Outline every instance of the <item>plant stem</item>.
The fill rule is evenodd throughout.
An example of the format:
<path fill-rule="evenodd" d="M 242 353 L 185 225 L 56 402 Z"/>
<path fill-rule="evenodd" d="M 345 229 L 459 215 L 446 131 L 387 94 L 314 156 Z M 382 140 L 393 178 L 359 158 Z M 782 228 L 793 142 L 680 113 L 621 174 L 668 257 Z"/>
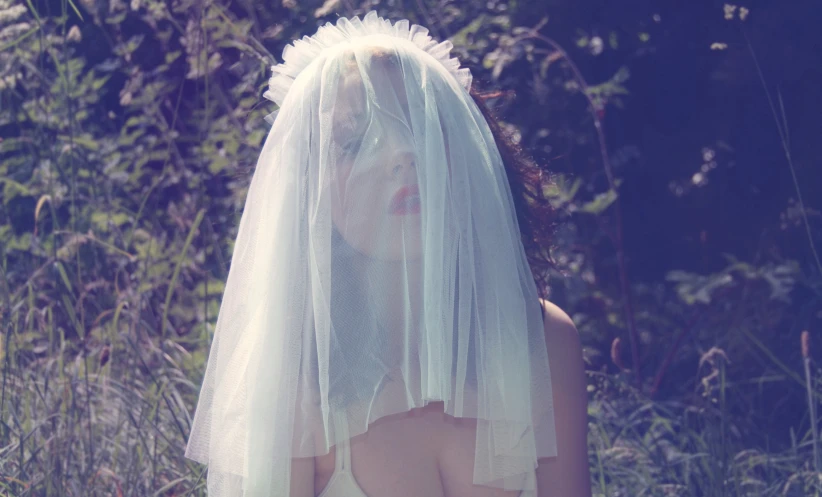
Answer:
<path fill-rule="evenodd" d="M 805 379 L 808 401 L 810 421 L 812 431 L 813 443 L 813 462 L 815 471 L 819 472 L 818 440 L 818 434 L 817 430 L 815 402 L 813 396 L 811 379 L 810 362 L 810 357 L 805 357 L 803 360 L 804 363 Z"/>
<path fill-rule="evenodd" d="M 742 31 L 764 90 L 777 127 L 783 149 L 791 174 L 795 191 L 797 196 L 797 200 L 813 257 L 820 275 L 822 275 L 822 265 L 813 238 L 797 177 L 790 153 L 789 135 L 787 125 L 787 121 L 781 96 L 778 92 L 782 121 L 780 121 L 777 111 L 770 93 L 767 88 L 765 78 L 751 43 L 744 31 Z"/>
<path fill-rule="evenodd" d="M 657 392 L 665 372 L 666 372 L 672 362 L 674 356 L 684 338 L 687 334 L 694 326 L 698 320 L 699 313 L 696 313 L 687 325 L 682 328 L 676 338 L 672 346 L 658 370 L 653 382 L 649 395 L 652 396 Z"/>
<path fill-rule="evenodd" d="M 639 352 L 639 342 L 629 278 L 624 252 L 623 229 L 623 219 L 619 194 L 613 203 L 615 222 L 615 231 L 610 236 L 615 246 L 620 284 L 624 300 L 624 310 L 629 332 L 629 337 L 631 346 L 632 362 L 638 390 L 642 389 L 642 379 Z M 601 118 L 597 111 L 597 107 L 589 92 L 587 83 L 576 65 L 558 43 L 547 37 L 537 32 L 548 20 L 544 19 L 525 34 L 517 38 L 516 41 L 530 38 L 537 39 L 551 46 L 568 64 L 578 85 L 589 104 L 588 109 L 593 119 L 598 141 L 602 162 L 611 191 L 617 192 L 617 188 L 614 178 Z"/>

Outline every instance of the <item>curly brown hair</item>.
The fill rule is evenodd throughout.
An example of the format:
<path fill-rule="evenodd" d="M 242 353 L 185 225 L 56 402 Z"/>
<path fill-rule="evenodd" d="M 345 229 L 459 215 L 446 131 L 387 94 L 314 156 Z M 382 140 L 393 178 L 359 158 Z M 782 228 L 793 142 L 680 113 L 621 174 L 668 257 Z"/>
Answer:
<path fill-rule="evenodd" d="M 546 168 L 536 162 L 517 145 L 510 134 L 505 132 L 496 113 L 486 104 L 487 100 L 511 94 L 502 91 L 487 92 L 481 91 L 472 86 L 470 94 L 489 125 L 504 164 L 514 203 L 523 245 L 540 297 L 547 298 L 549 272 L 557 266 L 550 253 L 557 225 L 557 211 L 546 194 L 546 187 L 553 184 L 553 179 Z"/>
<path fill-rule="evenodd" d="M 556 265 L 550 253 L 556 227 L 556 210 L 547 197 L 544 188 L 552 184 L 552 178 L 546 169 L 537 163 L 516 144 L 510 135 L 503 130 L 498 117 L 485 102 L 490 99 L 513 94 L 513 92 L 485 92 L 478 89 L 476 80 L 469 93 L 480 110 L 489 126 L 504 164 L 514 203 L 522 241 L 532 274 L 541 298 L 548 298 L 548 277 L 551 269 L 556 269 Z M 395 70 L 399 65 L 396 53 L 392 50 L 376 46 L 371 48 L 373 64 L 381 64 L 387 71 Z M 351 63 L 357 65 L 355 58 L 351 55 Z"/>
<path fill-rule="evenodd" d="M 503 162 L 512 195 L 524 250 L 540 297 L 547 298 L 549 290 L 548 283 L 550 271 L 557 267 L 550 253 L 557 224 L 557 211 L 546 195 L 546 187 L 553 184 L 553 180 L 547 168 L 537 163 L 517 145 L 510 134 L 505 132 L 496 113 L 486 104 L 487 100 L 513 94 L 513 92 L 485 91 L 478 89 L 476 80 L 469 92 L 488 124 Z M 396 54 L 392 51 L 379 47 L 372 47 L 374 62 L 396 67 Z"/>

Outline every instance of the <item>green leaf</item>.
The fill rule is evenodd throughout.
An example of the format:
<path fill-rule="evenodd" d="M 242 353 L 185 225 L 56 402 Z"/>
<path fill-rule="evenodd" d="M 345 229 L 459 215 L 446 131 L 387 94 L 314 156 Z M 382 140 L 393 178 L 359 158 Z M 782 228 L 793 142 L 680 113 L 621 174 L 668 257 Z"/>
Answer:
<path fill-rule="evenodd" d="M 734 279 L 731 275 L 724 271 L 719 273 L 707 275 L 701 275 L 679 270 L 669 271 L 665 279 L 676 283 L 676 290 L 681 299 L 689 305 L 699 302 L 705 304 L 710 303 L 714 292 L 720 288 L 730 285 L 734 283 Z"/>
<path fill-rule="evenodd" d="M 63 293 L 61 297 L 66 311 L 69 316 L 70 320 L 74 326 L 77 333 L 80 338 L 84 340 L 84 331 L 77 318 L 76 313 L 74 307 L 69 299 L 69 295 Z"/>
<path fill-rule="evenodd" d="M 256 129 L 247 135 L 247 140 L 248 144 L 255 148 L 259 147 L 263 140 L 267 134 L 267 130 L 261 129 Z"/>
<path fill-rule="evenodd" d="M 171 300 L 182 265 L 186 258 L 186 254 L 205 214 L 205 209 L 199 210 L 186 239 L 183 247 L 179 254 L 179 257 L 167 290 L 161 323 L 161 332 L 160 336 L 165 339 L 166 335 L 165 330 Z"/>
<path fill-rule="evenodd" d="M 11 237 L 4 247 L 5 251 L 16 250 L 27 251 L 31 249 L 31 233 L 25 233 L 21 235 L 16 237 Z"/>
<path fill-rule="evenodd" d="M 126 147 L 133 145 L 136 140 L 141 136 L 145 134 L 145 130 L 139 128 L 131 133 L 124 132 L 118 137 L 118 142 L 121 146 Z"/>
<path fill-rule="evenodd" d="M 55 266 L 66 288 L 74 299 L 74 294 L 73 289 L 62 262 L 58 261 L 55 262 Z"/>
<path fill-rule="evenodd" d="M 182 52 L 182 51 L 178 50 L 176 51 L 169 52 L 165 54 L 165 63 L 168 64 L 172 62 L 181 56 Z"/>
<path fill-rule="evenodd" d="M 106 76 L 99 78 L 94 79 L 91 85 L 92 90 L 98 90 L 104 86 L 106 82 L 110 79 L 111 75 L 106 75 Z"/>
<path fill-rule="evenodd" d="M 100 231 L 104 231 L 108 228 L 107 223 L 108 225 L 108 213 L 104 212 L 96 211 L 91 214 L 91 221 L 94 226 Z"/>
<path fill-rule="evenodd" d="M 40 29 L 36 25 L 27 32 L 18 38 L 7 44 L 3 45 L 0 49 L 0 53 L 4 52 L 10 48 L 11 48 L 23 41 L 25 39 L 32 35 Z"/>
<path fill-rule="evenodd" d="M 219 173 L 225 169 L 231 162 L 226 158 L 218 156 L 214 156 L 214 160 L 211 161 L 208 165 L 208 169 L 211 174 L 215 175 Z"/>
<path fill-rule="evenodd" d="M 125 19 L 128 13 L 125 9 L 105 19 L 106 24 L 114 25 L 119 27 L 119 26 Z"/>
<path fill-rule="evenodd" d="M 75 4 L 72 0 L 68 0 L 69 5 L 73 8 L 72 9 L 75 13 L 80 19 L 81 21 L 85 21 L 81 13 Z"/>
<path fill-rule="evenodd" d="M 128 214 L 122 213 L 116 213 L 111 216 L 111 220 L 115 225 L 119 227 L 128 222 L 129 222 L 130 218 Z"/>
<path fill-rule="evenodd" d="M 128 118 L 126 122 L 123 127 L 124 129 L 127 128 L 144 125 L 148 119 L 145 114 L 139 114 Z"/>
<path fill-rule="evenodd" d="M 5 183 L 3 194 L 5 203 L 8 204 L 8 201 L 18 196 L 31 196 L 32 194 L 28 187 L 7 177 L 0 178 L 0 181 Z"/>
<path fill-rule="evenodd" d="M 467 46 L 467 40 L 469 36 L 474 34 L 484 25 L 485 17 L 484 15 L 480 15 L 466 26 L 460 30 L 451 37 L 451 42 L 456 46 L 464 47 Z"/>
<path fill-rule="evenodd" d="M 72 138 L 66 135 L 61 135 L 57 138 L 67 143 L 72 141 L 76 144 L 80 145 L 90 150 L 95 151 L 99 150 L 99 145 L 90 134 L 86 133 L 86 134 L 75 136 Z"/>
<path fill-rule="evenodd" d="M 618 197 L 616 191 L 612 189 L 599 194 L 591 201 L 584 204 L 578 209 L 579 211 L 597 215 L 605 211 Z"/>
<path fill-rule="evenodd" d="M 219 297 L 224 291 L 225 287 L 225 283 L 223 280 L 211 279 L 207 282 L 201 282 L 196 285 L 193 291 L 195 295 L 201 298 L 206 297 L 206 289 L 207 287 L 209 297 Z"/>

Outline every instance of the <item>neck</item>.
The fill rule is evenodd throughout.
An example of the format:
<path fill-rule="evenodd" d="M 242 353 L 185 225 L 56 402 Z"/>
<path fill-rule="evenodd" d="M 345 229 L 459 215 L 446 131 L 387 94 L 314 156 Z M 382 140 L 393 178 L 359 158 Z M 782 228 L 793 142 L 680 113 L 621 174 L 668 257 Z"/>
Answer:
<path fill-rule="evenodd" d="M 383 307 L 386 317 L 390 320 L 385 324 L 392 327 L 403 326 L 402 320 L 407 319 L 410 310 L 410 318 L 418 319 L 421 308 L 423 269 L 422 260 L 410 261 L 378 261 L 371 259 L 364 265 L 367 269 L 361 276 L 362 284 L 367 285 L 366 292 L 375 300 L 374 304 Z"/>

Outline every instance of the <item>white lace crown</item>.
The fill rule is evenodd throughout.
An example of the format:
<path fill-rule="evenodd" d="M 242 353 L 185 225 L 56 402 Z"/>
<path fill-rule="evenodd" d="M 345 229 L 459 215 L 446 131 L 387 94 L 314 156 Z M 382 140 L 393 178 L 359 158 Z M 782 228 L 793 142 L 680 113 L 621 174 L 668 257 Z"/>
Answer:
<path fill-rule="evenodd" d="M 285 47 L 282 56 L 284 62 L 271 66 L 272 75 L 269 81 L 269 88 L 262 96 L 281 106 L 289 90 L 297 77 L 322 51 L 339 43 L 368 35 L 383 34 L 410 41 L 420 49 L 432 56 L 446 68 L 466 91 L 470 90 L 473 76 L 468 68 L 460 68 L 459 59 L 449 56 L 454 44 L 447 40 L 439 43 L 430 36 L 427 28 L 415 24 L 411 26 L 408 20 L 400 20 L 395 23 L 380 17 L 372 10 L 365 15 L 361 21 L 358 17 L 337 19 L 336 24 L 328 23 L 320 27 L 314 35 L 304 37 Z M 277 110 L 265 118 L 269 123 L 273 123 L 277 113 Z"/>

